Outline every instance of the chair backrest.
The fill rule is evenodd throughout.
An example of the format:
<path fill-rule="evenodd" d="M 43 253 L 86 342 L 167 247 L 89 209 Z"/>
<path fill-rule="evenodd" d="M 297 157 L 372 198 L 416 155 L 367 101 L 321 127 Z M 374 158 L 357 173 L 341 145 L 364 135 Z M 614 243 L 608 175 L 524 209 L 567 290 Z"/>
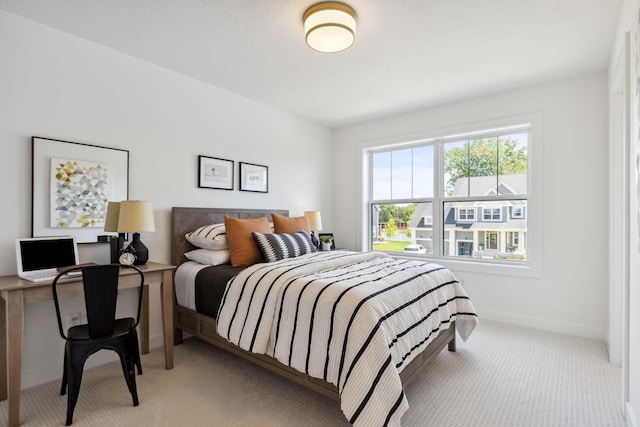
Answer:
<path fill-rule="evenodd" d="M 107 265 L 94 265 L 71 268 L 57 275 L 52 284 L 52 289 L 60 334 L 64 339 L 68 339 L 63 328 L 57 291 L 58 281 L 72 271 L 82 271 L 83 286 L 86 312 L 90 339 L 98 338 L 113 335 L 116 322 L 116 313 L 120 268 L 131 268 L 137 271 L 140 277 L 140 287 L 135 328 L 139 321 L 144 283 L 144 275 L 136 266 L 121 266 L 117 264 L 109 264 Z"/>
<path fill-rule="evenodd" d="M 86 268 L 82 270 L 85 304 L 90 338 L 98 338 L 113 335 L 115 326 L 115 318 L 118 289 L 119 269 L 119 265 L 105 265 L 96 267 Z"/>

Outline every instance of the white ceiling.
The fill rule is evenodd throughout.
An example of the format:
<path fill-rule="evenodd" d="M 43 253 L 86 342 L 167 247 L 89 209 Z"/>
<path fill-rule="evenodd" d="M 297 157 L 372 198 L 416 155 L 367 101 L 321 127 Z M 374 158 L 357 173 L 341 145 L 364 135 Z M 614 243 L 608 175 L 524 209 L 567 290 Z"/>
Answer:
<path fill-rule="evenodd" d="M 192 77 L 215 86 L 333 127 L 381 117 L 520 86 L 606 69 L 623 0 L 346 0 L 358 13 L 356 43 L 341 53 L 323 54 L 312 50 L 304 44 L 302 15 L 313 0 L 1 0 L 0 8 Z"/>

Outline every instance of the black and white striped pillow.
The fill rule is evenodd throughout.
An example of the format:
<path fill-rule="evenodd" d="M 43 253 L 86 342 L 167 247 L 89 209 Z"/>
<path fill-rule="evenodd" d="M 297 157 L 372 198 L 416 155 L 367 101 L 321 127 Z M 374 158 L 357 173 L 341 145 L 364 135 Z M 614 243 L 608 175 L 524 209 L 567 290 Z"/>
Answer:
<path fill-rule="evenodd" d="M 274 233 L 269 234 L 256 232 L 252 233 L 253 237 L 261 251 L 266 261 L 270 262 L 299 256 L 304 254 L 316 252 L 315 248 L 308 233 L 303 231 L 289 234 L 285 233 L 278 234 Z"/>
<path fill-rule="evenodd" d="M 205 225 L 185 235 L 185 237 L 190 243 L 199 248 L 215 250 L 223 250 L 228 249 L 228 246 L 226 238 L 226 231 L 224 223 Z"/>

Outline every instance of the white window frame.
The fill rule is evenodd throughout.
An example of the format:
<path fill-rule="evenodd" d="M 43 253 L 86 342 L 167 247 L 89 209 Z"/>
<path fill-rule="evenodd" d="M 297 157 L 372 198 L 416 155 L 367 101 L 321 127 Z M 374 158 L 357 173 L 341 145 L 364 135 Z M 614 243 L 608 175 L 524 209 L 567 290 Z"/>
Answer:
<path fill-rule="evenodd" d="M 516 219 L 524 219 L 525 217 L 525 207 L 523 206 L 512 206 L 511 209 L 511 218 Z M 520 214 L 516 214 L 516 209 L 519 209 Z"/>
<path fill-rule="evenodd" d="M 476 220 L 475 217 L 476 210 L 475 208 L 463 207 L 460 207 L 456 208 L 457 221 L 460 222 L 473 222 Z M 462 218 L 460 215 L 461 211 L 465 211 L 465 218 Z M 473 217 L 473 218 L 469 219 L 469 212 L 471 212 Z"/>
<path fill-rule="evenodd" d="M 502 221 L 502 208 L 500 207 L 482 207 L 482 221 L 485 222 L 498 222 Z M 497 218 L 494 217 L 494 211 L 497 210 L 498 214 Z M 486 213 L 489 212 L 488 219 Z"/>
<path fill-rule="evenodd" d="M 369 247 L 369 232 L 372 228 L 369 199 L 369 193 L 371 184 L 369 170 L 369 153 L 375 149 L 407 147 L 428 141 L 434 141 L 445 136 L 458 139 L 470 135 L 476 136 L 479 129 L 486 129 L 488 133 L 506 129 L 517 130 L 525 125 L 529 127 L 528 150 L 527 213 L 527 261 L 521 263 L 497 262 L 472 262 L 467 259 L 441 256 L 441 243 L 434 244 L 434 257 L 437 262 L 455 271 L 538 278 L 542 277 L 542 237 L 543 233 L 542 210 L 542 169 L 541 154 L 543 150 L 542 127 L 542 113 L 532 113 L 487 120 L 471 120 L 466 124 L 460 124 L 442 128 L 427 129 L 410 134 L 404 133 L 362 141 L 356 145 L 360 160 L 357 164 L 357 206 L 356 249 L 366 251 Z M 442 177 L 440 173 L 442 165 L 434 164 L 434 184 L 437 189 L 441 188 Z M 433 211 L 433 222 L 440 232 L 440 227 L 442 212 L 439 208 Z M 398 253 L 391 256 L 403 258 L 403 253 Z M 434 154 L 434 158 L 440 159 L 439 152 Z M 395 200 L 388 203 L 403 203 Z M 432 198 L 424 201 L 433 202 Z M 449 201 L 463 201 L 453 199 Z"/>

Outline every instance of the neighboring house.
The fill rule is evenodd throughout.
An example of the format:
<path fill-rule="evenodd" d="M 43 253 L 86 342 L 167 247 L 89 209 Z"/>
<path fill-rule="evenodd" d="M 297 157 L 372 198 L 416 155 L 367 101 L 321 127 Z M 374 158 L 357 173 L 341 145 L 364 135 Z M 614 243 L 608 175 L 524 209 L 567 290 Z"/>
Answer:
<path fill-rule="evenodd" d="M 481 258 L 502 258 L 516 260 L 526 260 L 527 223 L 526 201 L 508 200 L 454 202 L 445 204 L 444 221 L 444 255 L 455 256 L 471 256 Z M 432 205 L 428 203 L 417 204 L 415 215 L 409 226 L 412 232 L 412 243 L 421 244 L 427 249 L 427 253 L 433 253 L 433 226 Z M 496 176 L 461 178 L 456 183 L 451 195 L 452 197 L 483 196 L 496 196 Z M 500 195 L 526 194 L 527 175 L 505 175 L 500 177 L 497 187 Z"/>

